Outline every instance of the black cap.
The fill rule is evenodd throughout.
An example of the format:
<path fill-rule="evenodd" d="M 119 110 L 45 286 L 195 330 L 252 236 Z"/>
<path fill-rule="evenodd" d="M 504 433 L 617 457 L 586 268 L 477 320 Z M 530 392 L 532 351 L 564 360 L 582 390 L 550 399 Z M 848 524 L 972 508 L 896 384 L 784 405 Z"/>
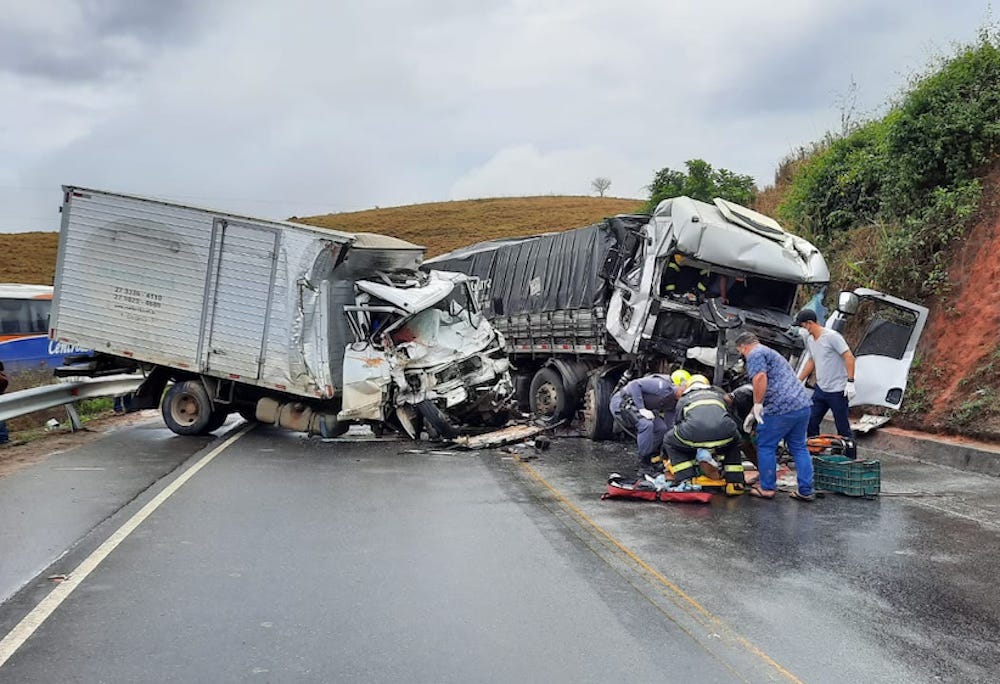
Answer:
<path fill-rule="evenodd" d="M 795 318 L 794 324 L 799 326 L 808 321 L 817 322 L 817 314 L 811 309 L 803 309 L 798 312 Z"/>

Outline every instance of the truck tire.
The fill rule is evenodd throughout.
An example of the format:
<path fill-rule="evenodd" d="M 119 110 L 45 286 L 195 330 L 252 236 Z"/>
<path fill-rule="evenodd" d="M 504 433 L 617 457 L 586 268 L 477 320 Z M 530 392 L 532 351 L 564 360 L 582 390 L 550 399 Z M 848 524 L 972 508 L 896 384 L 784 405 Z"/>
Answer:
<path fill-rule="evenodd" d="M 256 419 L 256 404 L 249 406 L 242 406 L 237 409 L 237 413 L 247 422 L 252 424 L 260 422 Z"/>
<path fill-rule="evenodd" d="M 610 410 L 609 404 L 613 390 L 614 382 L 606 376 L 602 376 L 598 373 L 594 373 L 589 379 L 584 394 L 583 423 L 582 427 L 584 435 L 589 439 L 596 441 L 608 440 L 614 438 L 614 418 Z"/>
<path fill-rule="evenodd" d="M 426 400 L 416 404 L 416 409 L 423 418 L 424 426 L 432 438 L 451 439 L 457 436 L 457 431 L 451 424 L 447 418 L 431 400 Z"/>
<path fill-rule="evenodd" d="M 196 379 L 173 384 L 164 397 L 161 407 L 161 413 L 168 428 L 176 434 L 183 435 L 197 435 L 204 434 L 211 423 L 213 415 L 213 407 L 210 397 L 201 382 Z"/>
<path fill-rule="evenodd" d="M 575 403 L 567 390 L 560 374 L 553 368 L 547 367 L 539 370 L 533 378 L 530 387 L 529 396 L 530 408 L 532 413 L 546 423 L 556 423 L 570 417 Z"/>
<path fill-rule="evenodd" d="M 216 409 L 212 414 L 209 422 L 204 431 L 205 433 L 209 433 L 213 432 L 222 426 L 226 421 L 229 415 L 229 411 L 224 409 Z"/>

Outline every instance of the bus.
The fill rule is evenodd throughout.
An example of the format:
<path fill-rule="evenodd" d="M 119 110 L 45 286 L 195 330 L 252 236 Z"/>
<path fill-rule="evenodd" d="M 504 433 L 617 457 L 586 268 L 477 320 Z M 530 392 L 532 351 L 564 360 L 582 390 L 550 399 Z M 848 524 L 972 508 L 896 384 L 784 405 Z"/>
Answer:
<path fill-rule="evenodd" d="M 27 370 L 49 370 L 62 364 L 65 356 L 87 352 L 72 345 L 49 340 L 48 335 L 49 314 L 53 295 L 53 288 L 49 286 L 22 284 L 0 283 L 0 358 L 9 374 Z"/>

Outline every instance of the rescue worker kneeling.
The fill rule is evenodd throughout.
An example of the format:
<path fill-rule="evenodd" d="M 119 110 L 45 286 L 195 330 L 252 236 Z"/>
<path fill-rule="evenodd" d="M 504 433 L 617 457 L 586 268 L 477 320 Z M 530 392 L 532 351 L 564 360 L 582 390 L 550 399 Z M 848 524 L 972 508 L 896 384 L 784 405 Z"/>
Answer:
<path fill-rule="evenodd" d="M 669 376 L 661 374 L 652 374 L 629 382 L 610 399 L 610 409 L 616 420 L 626 429 L 636 435 L 638 458 L 638 476 L 653 475 L 664 471 L 660 453 L 663 439 L 673 424 L 674 409 L 680 392 L 680 383 Z"/>
<path fill-rule="evenodd" d="M 690 481 L 699 474 L 699 462 L 696 454 L 701 448 L 723 454 L 723 468 L 727 495 L 740 495 L 746 489 L 740 448 L 740 431 L 728 409 L 723 390 L 711 386 L 703 376 L 694 376 L 684 388 L 676 407 L 675 425 L 664 438 L 663 446 L 670 460 L 674 478 L 673 490 L 682 491 L 693 488 Z"/>

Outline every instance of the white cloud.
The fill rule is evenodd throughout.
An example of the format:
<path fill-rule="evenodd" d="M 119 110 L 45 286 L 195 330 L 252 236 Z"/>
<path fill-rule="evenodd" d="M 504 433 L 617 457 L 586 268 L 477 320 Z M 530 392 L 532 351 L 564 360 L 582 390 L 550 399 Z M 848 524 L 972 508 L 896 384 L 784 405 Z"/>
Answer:
<path fill-rule="evenodd" d="M 640 187 L 649 181 L 636 175 L 634 165 L 617 154 L 597 148 L 560 150 L 543 153 L 529 143 L 501 150 L 484 164 L 469 171 L 452 185 L 449 195 L 450 199 L 465 199 L 489 196 L 517 196 L 542 194 L 581 195 L 591 194 L 591 181 L 598 176 L 609 178 L 613 181 L 608 194 L 613 196 L 638 197 L 644 194 Z"/>
<path fill-rule="evenodd" d="M 574 0 L 487 0 L 483 2 L 379 0 L 353 4 L 292 0 L 278 4 L 262 0 L 136 4 L 124 0 L 17 3 L 0 1 L 6 20 L 0 34 L 0 143 L 0 231 L 55 228 L 59 184 L 68 182 L 179 199 L 252 214 L 280 217 L 463 197 L 557 193 L 588 194 L 595 175 L 612 178 L 611 195 L 641 196 L 655 170 L 697 157 L 768 183 L 779 158 L 839 124 L 835 97 L 856 80 L 863 109 L 871 109 L 899 90 L 906 74 L 923 67 L 932 44 L 947 47 L 952 40 L 970 40 L 985 14 L 980 8 L 887 0 L 876 5 L 860 0 L 832 3 L 780 0 L 768 4 Z"/>

